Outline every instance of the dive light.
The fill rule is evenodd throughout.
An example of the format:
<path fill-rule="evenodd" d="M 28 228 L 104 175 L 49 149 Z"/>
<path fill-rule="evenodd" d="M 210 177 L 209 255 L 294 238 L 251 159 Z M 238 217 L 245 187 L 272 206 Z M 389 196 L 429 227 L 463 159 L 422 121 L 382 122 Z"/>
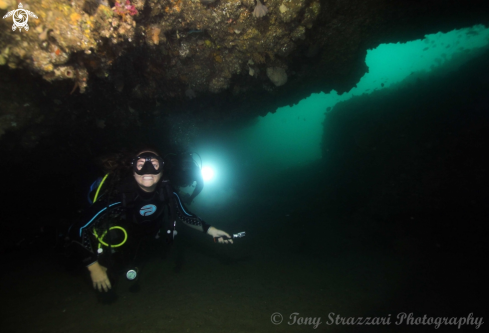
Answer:
<path fill-rule="evenodd" d="M 232 237 L 222 236 L 218 237 L 214 237 L 214 242 L 218 241 L 219 238 L 222 238 L 224 240 L 228 240 L 240 238 L 244 237 L 247 234 L 243 231 L 232 235 Z"/>

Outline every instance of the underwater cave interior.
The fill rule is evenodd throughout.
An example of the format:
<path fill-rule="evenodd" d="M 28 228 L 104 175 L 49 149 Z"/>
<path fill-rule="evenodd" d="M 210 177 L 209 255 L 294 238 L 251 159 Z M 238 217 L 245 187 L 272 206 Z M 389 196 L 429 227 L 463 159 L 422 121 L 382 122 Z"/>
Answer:
<path fill-rule="evenodd" d="M 86 205 L 86 189 L 101 172 L 93 162 L 92 150 L 84 140 L 96 132 L 87 133 L 59 151 L 42 151 L 65 144 L 54 137 L 49 145 L 40 145 L 21 155 L 22 166 L 13 161 L 8 172 L 15 175 L 7 180 L 3 218 L 24 223 L 10 226 L 2 236 L 2 252 L 13 271 L 2 276 L 2 284 L 15 286 L 3 292 L 11 331 L 28 331 L 34 324 L 37 329 L 77 332 L 91 329 L 95 332 L 180 331 L 216 332 L 224 326 L 228 332 L 270 332 L 269 316 L 275 311 L 290 313 L 295 311 L 325 318 L 329 311 L 375 316 L 404 311 L 435 316 L 464 316 L 473 312 L 480 316 L 482 307 L 478 302 L 482 278 L 480 261 L 486 248 L 482 238 L 489 184 L 485 159 L 489 125 L 488 70 L 489 29 L 478 25 L 445 33 L 427 35 L 422 39 L 405 43 L 383 44 L 367 52 L 368 73 L 349 92 L 339 95 L 334 91 L 314 94 L 294 105 L 280 108 L 239 128 L 200 128 L 187 149 L 193 152 L 197 164 L 206 170 L 204 189 L 191 206 L 191 210 L 231 233 L 245 230 L 249 234 L 229 250 L 213 247 L 190 231 L 182 230 L 174 253 L 168 257 L 177 264 L 160 265 L 150 260 L 141 292 L 132 294 L 119 287 L 120 298 L 110 308 L 86 290 L 91 288 L 88 282 L 57 268 L 38 247 L 45 246 L 52 251 L 53 238 L 38 242 L 39 230 L 55 230 L 58 234 Z M 167 139 L 186 135 L 183 117 L 173 133 L 163 133 L 153 125 L 144 138 L 164 150 L 173 146 Z M 18 262 L 18 253 L 39 255 L 40 259 L 26 259 L 27 266 Z M 417 332 L 434 330 L 432 326 L 416 326 Z M 29 206 L 28 220 L 18 217 Z M 29 324 L 21 313 L 33 316 Z M 402 333 L 414 328 L 402 325 Z M 25 289 L 18 287 L 19 282 L 25 282 Z M 337 331 L 350 332 L 343 326 Z M 108 127 L 103 131 L 119 130 Z"/>

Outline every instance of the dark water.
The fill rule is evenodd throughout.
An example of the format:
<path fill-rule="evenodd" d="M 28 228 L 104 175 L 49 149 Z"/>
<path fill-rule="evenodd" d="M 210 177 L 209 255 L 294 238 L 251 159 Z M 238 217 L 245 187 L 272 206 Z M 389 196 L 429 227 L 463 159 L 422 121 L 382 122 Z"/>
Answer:
<path fill-rule="evenodd" d="M 483 312 L 481 301 L 484 261 L 482 238 L 471 223 L 483 223 L 483 216 L 475 216 L 467 209 L 453 215 L 437 211 L 413 214 L 376 216 L 362 211 L 359 205 L 354 211 L 333 205 L 329 196 L 324 194 L 327 184 L 319 180 L 295 175 L 287 183 L 270 181 L 265 185 L 282 191 L 253 191 L 243 194 L 241 200 L 229 206 L 216 208 L 208 215 L 221 216 L 235 230 L 246 230 L 249 235 L 232 246 L 215 245 L 205 236 L 181 227 L 176 244 L 170 253 L 156 251 L 149 258 L 142 272 L 139 292 L 131 293 L 129 284 L 121 279 L 115 286 L 116 299 L 102 299 L 92 291 L 87 273 L 83 270 L 66 271 L 52 251 L 34 246 L 27 252 L 16 252 L 4 255 L 4 273 L 1 280 L 3 308 L 2 312 L 4 332 L 281 332 L 311 331 L 311 326 L 286 325 L 292 312 L 307 317 L 321 317 L 323 323 L 316 330 L 348 332 L 379 331 L 416 332 L 433 330 L 433 326 L 394 326 L 394 316 L 402 312 L 433 316 L 467 316 L 470 312 L 480 317 Z M 393 317 L 391 326 L 360 326 L 326 325 L 330 313 L 358 317 L 362 316 Z M 270 316 L 278 311 L 285 317 L 285 322 L 276 326 L 270 323 Z M 318 165 L 309 169 L 307 173 L 321 171 Z"/>
<path fill-rule="evenodd" d="M 363 100 L 354 100 L 331 113 L 325 126 L 324 160 L 270 177 L 242 174 L 243 186 L 239 187 L 237 199 L 224 205 L 200 206 L 197 199 L 195 210 L 210 223 L 225 230 L 246 231 L 248 235 L 231 246 L 214 245 L 208 237 L 181 226 L 175 246 L 169 251 L 154 244 L 141 274 L 139 292 L 132 292 L 128 283 L 120 278 L 111 297 L 102 298 L 91 289 L 89 277 L 84 269 L 68 268 L 61 252 L 52 249 L 54 241 L 48 234 L 67 225 L 86 188 L 85 182 L 96 173 L 85 162 L 73 168 L 74 157 L 65 156 L 54 161 L 66 161 L 67 168 L 50 171 L 49 163 L 42 162 L 42 168 L 32 168 L 44 152 L 39 152 L 16 170 L 25 171 L 27 181 L 10 179 L 6 182 L 12 189 L 5 201 L 1 284 L 2 332 L 311 332 L 314 325 L 290 324 L 292 314 L 322 321 L 315 330 L 331 332 L 433 332 L 436 327 L 413 322 L 397 325 L 397 316 L 411 313 L 416 318 L 463 318 L 484 316 L 485 267 L 487 256 L 487 204 L 489 184 L 487 150 L 489 139 L 488 64 L 486 56 L 466 66 L 462 72 Z M 331 324 L 329 316 L 366 317 L 391 318 L 388 325 L 355 325 Z M 454 325 L 441 325 L 440 331 L 473 331 L 476 324 L 464 324 L 460 330 Z M 272 314 L 279 312 L 284 318 L 280 325 L 271 324 Z M 38 226 L 46 226 L 46 234 L 39 234 Z"/>

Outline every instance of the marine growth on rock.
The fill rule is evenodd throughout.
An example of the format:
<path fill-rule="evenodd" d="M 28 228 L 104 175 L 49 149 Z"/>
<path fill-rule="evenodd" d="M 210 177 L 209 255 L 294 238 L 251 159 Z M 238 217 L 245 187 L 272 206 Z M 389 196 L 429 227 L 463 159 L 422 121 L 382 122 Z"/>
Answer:
<path fill-rule="evenodd" d="M 264 6 L 260 0 L 256 0 L 257 2 L 257 3 L 253 12 L 253 16 L 257 18 L 259 18 L 264 16 L 268 13 L 268 9 L 265 5 Z"/>

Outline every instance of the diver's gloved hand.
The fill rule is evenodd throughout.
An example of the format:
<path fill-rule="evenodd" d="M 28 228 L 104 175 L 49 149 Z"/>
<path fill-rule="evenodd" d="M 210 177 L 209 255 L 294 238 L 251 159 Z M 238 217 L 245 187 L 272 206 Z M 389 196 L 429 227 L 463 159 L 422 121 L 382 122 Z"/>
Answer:
<path fill-rule="evenodd" d="M 224 231 L 217 229 L 211 226 L 208 230 L 207 233 L 213 237 L 215 241 L 219 242 L 220 243 L 225 243 L 225 244 L 229 243 L 233 244 L 233 240 L 230 238 L 232 238 L 229 234 Z M 230 239 L 225 239 L 228 238 Z"/>
<path fill-rule="evenodd" d="M 107 274 L 107 268 L 103 266 L 102 266 L 97 262 L 96 262 L 91 265 L 87 267 L 90 272 L 91 277 L 93 284 L 94 289 L 96 289 L 101 292 L 103 289 L 106 293 L 110 288 L 111 290 L 111 284 Z"/>

